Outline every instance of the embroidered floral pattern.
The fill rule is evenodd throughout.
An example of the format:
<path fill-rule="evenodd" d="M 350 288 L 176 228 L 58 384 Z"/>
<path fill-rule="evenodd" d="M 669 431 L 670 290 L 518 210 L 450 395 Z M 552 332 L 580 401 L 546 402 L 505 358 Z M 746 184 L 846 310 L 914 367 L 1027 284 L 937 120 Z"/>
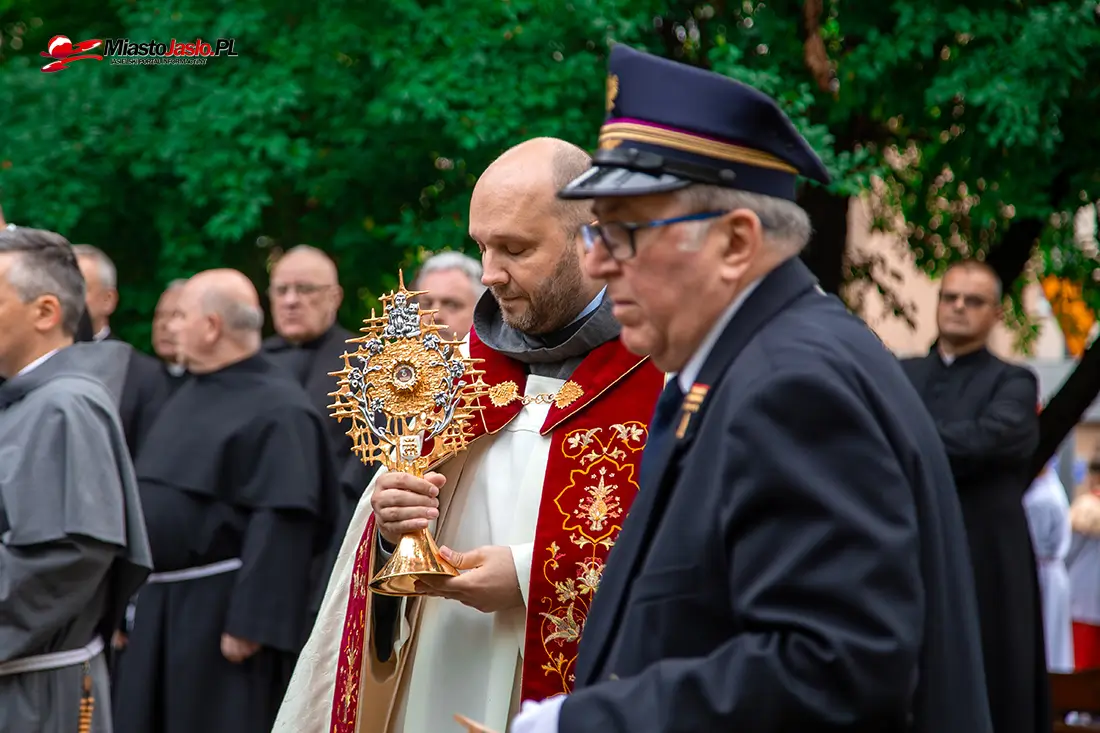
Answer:
<path fill-rule="evenodd" d="M 546 655 L 540 669 L 555 680 L 553 688 L 562 693 L 572 689 L 576 649 L 592 599 L 599 586 L 607 556 L 621 528 L 621 523 L 637 491 L 637 465 L 647 434 L 644 423 L 633 421 L 604 427 L 568 431 L 561 443 L 563 456 L 573 462 L 569 482 L 542 511 L 554 508 L 560 516 L 561 528 L 568 533 L 569 547 L 562 547 L 555 541 L 546 546 L 541 575 L 552 592 L 530 600 L 542 621 L 539 636 Z"/>
<path fill-rule="evenodd" d="M 365 627 L 365 618 L 368 596 L 368 585 L 372 556 L 371 549 L 374 539 L 374 519 L 371 515 L 358 548 L 351 582 L 340 652 L 331 720 L 331 733 L 354 733 L 357 721 Z"/>

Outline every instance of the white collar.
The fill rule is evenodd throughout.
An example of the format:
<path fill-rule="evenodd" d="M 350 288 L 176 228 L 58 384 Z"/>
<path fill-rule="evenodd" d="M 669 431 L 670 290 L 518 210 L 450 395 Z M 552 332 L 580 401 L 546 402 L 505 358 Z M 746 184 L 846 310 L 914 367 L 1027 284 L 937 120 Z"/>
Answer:
<path fill-rule="evenodd" d="M 576 322 L 595 311 L 601 303 L 606 289 L 606 285 L 594 298 L 568 325 Z"/>
<path fill-rule="evenodd" d="M 734 316 L 762 280 L 758 279 L 750 284 L 724 311 L 677 376 L 680 389 L 684 394 L 688 393 L 695 382 L 706 360 L 720 336 Z"/>
<path fill-rule="evenodd" d="M 54 349 L 39 357 L 20 370 L 16 376 L 21 376 L 30 372 L 40 366 L 61 349 Z"/>
<path fill-rule="evenodd" d="M 93 340 L 98 342 L 103 340 L 107 338 L 110 334 L 111 330 L 109 325 L 107 325 L 97 333 L 93 336 Z"/>

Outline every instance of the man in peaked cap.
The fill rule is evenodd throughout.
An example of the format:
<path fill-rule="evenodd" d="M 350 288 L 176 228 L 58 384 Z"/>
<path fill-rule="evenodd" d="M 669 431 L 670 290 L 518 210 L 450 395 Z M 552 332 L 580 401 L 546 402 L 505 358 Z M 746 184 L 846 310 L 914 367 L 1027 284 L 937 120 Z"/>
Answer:
<path fill-rule="evenodd" d="M 598 223 L 584 228 L 587 273 L 605 281 L 625 346 L 672 374 L 653 416 L 642 462 L 640 493 L 612 551 L 582 635 L 573 693 L 526 704 L 513 723 L 512 733 L 695 733 L 705 731 L 990 732 L 973 586 L 964 533 L 948 460 L 931 419 L 897 362 L 866 326 L 820 288 L 797 256 L 812 235 L 808 215 L 794 203 L 799 176 L 827 184 L 827 170 L 772 99 L 728 78 L 616 46 L 611 52 L 608 109 L 593 167 L 558 193 L 564 199 L 591 199 Z"/>

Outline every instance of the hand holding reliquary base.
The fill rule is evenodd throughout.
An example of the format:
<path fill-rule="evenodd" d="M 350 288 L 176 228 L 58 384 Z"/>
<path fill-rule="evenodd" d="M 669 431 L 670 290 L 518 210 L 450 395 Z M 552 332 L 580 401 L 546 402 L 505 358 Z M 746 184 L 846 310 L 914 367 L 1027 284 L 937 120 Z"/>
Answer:
<path fill-rule="evenodd" d="M 488 392 L 480 371 L 473 367 L 479 361 L 461 356 L 459 341 L 444 340 L 439 333 L 446 326 L 435 323 L 434 310 L 421 312 L 414 297 L 427 291 L 407 291 L 400 272 L 398 290 L 381 297 L 383 316 L 366 318 L 361 336 L 347 341 L 358 346 L 354 353 L 344 353 L 344 369 L 331 375 L 339 378 L 331 411 L 335 419 L 351 418 L 351 425 L 347 433 L 354 441 L 353 450 L 364 463 L 381 463 L 390 469 L 420 477 L 434 464 L 465 449 L 468 443 L 467 426 L 481 408 L 477 399 Z M 432 534 L 426 529 L 402 537 L 387 564 L 371 580 L 370 587 L 375 593 L 394 596 L 423 595 L 415 586 L 418 575 L 456 576 L 459 572 L 441 556 Z"/>

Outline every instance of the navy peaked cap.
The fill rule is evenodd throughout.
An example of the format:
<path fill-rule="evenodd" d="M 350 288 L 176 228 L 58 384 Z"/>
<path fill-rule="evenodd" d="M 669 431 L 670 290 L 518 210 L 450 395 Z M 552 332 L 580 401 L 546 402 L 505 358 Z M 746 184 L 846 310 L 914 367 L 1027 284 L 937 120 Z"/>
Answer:
<path fill-rule="evenodd" d="M 607 85 L 607 118 L 601 129 L 592 168 L 557 193 L 563 199 L 585 199 L 614 196 L 634 196 L 674 191 L 696 183 L 710 184 L 794 201 L 798 176 L 825 184 L 831 179 L 819 158 L 773 99 L 756 89 L 718 74 L 645 53 L 618 44 L 611 49 Z"/>

